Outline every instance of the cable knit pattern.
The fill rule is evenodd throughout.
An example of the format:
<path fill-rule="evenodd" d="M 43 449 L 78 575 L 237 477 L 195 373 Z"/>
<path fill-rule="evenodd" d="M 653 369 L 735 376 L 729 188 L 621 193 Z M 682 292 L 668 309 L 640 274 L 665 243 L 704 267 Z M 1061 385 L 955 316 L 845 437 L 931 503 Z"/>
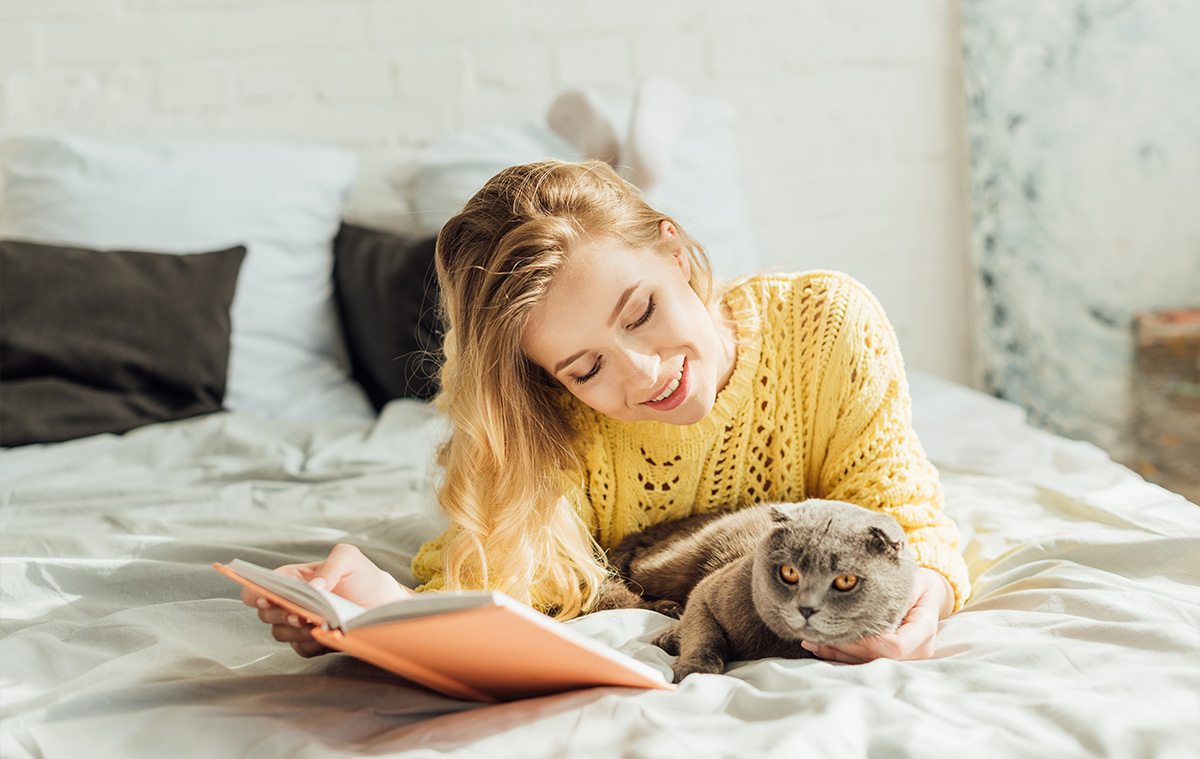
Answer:
<path fill-rule="evenodd" d="M 718 396 L 713 410 L 696 425 L 678 426 L 654 422 L 619 422 L 577 403 L 582 428 L 591 431 L 585 452 L 586 472 L 567 494 L 603 548 L 612 547 L 626 535 L 656 523 L 716 509 L 737 508 L 767 500 L 793 502 L 815 497 L 842 500 L 891 514 L 904 528 L 918 564 L 946 575 L 955 589 L 957 610 L 965 601 L 971 588 L 964 560 L 957 551 L 958 530 L 942 509 L 942 492 L 937 474 L 912 430 L 909 393 L 896 337 L 876 299 L 860 284 L 840 272 L 811 272 L 802 274 L 754 277 L 730 289 L 725 300 L 738 327 L 739 352 L 733 376 Z M 440 539 L 424 546 L 412 568 L 432 588 L 440 586 Z"/>

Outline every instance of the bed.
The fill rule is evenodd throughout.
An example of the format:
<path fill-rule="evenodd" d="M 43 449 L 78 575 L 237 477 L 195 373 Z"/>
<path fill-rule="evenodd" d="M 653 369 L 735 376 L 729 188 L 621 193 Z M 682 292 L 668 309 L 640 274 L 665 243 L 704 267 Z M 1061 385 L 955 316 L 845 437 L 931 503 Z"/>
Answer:
<path fill-rule="evenodd" d="M 260 404 L 281 403 L 279 392 L 256 400 L 254 341 L 241 334 L 254 320 L 226 289 L 223 303 L 236 317 L 226 329 L 230 384 L 223 410 L 156 420 L 140 418 L 124 432 L 86 432 L 61 441 L 12 445 L 0 452 L 0 754 L 4 757 L 455 757 L 1030 756 L 1195 757 L 1200 750 L 1200 507 L 1143 480 L 1092 446 L 1031 428 L 1018 407 L 931 376 L 911 372 L 915 427 L 947 490 L 946 508 L 960 526 L 974 591 L 965 609 L 943 622 L 932 660 L 851 666 L 811 660 L 736 662 L 725 675 L 689 676 L 675 692 L 603 688 L 495 705 L 451 700 L 343 655 L 302 659 L 274 640 L 212 564 L 238 557 L 267 566 L 320 559 L 336 541 L 351 542 L 407 584 L 413 553 L 445 526 L 433 503 L 433 449 L 447 430 L 429 402 L 419 397 L 388 398 L 386 368 L 371 374 L 368 347 L 345 334 L 356 384 L 333 384 L 321 368 L 289 369 L 291 413 L 274 413 Z M 649 643 L 671 621 L 650 610 L 597 612 L 569 625 L 667 674 L 671 659 Z M 373 320 L 346 308 L 370 308 L 378 271 L 364 264 L 338 278 L 339 287 L 362 286 L 347 305 L 334 292 L 310 320 L 324 330 Z M 205 216 L 203 235 L 178 247 L 218 252 L 233 233 L 212 234 L 213 219 L 244 217 L 247 199 L 224 199 Z M 86 242 L 99 247 L 165 245 L 110 230 L 115 214 L 96 212 Z M 326 155 L 318 162 L 322 180 L 345 183 L 345 168 Z M 26 217 L 46 222 L 20 237 L 54 238 L 54 224 L 25 207 Z M 333 209 L 313 233 L 329 244 L 339 223 Z M 47 207 L 78 225 L 82 217 L 60 202 Z M 18 385 L 8 382 L 1 403 L 11 409 Z M 380 240 L 356 247 L 371 262 Z M 279 164 L 296 171 L 295 155 L 281 155 Z M 413 335 L 428 309 L 415 307 Z M 89 203 L 118 195 L 98 188 Z M 156 219 L 176 234 L 182 223 Z M 211 172 L 212 155 L 197 163 Z"/>

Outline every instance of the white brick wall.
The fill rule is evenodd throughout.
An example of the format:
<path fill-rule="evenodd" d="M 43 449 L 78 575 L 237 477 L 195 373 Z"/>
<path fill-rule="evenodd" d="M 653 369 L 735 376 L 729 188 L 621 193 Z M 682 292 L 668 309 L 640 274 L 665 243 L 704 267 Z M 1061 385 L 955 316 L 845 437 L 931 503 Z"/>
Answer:
<path fill-rule="evenodd" d="M 649 76 L 669 76 L 694 92 L 722 97 L 737 106 L 742 178 L 764 260 L 778 269 L 843 268 L 861 279 L 879 295 L 899 333 L 909 366 L 968 381 L 965 161 L 959 79 L 958 12 L 956 0 L 650 0 L 567 2 L 560 0 L 0 0 L 0 137 L 31 130 L 58 129 L 106 135 L 205 136 L 303 139 L 339 143 L 362 152 L 364 172 L 348 212 L 359 220 L 404 229 L 408 218 L 395 186 L 415 152 L 433 137 L 470 125 L 537 120 L 558 91 L 582 84 L 623 92 Z"/>

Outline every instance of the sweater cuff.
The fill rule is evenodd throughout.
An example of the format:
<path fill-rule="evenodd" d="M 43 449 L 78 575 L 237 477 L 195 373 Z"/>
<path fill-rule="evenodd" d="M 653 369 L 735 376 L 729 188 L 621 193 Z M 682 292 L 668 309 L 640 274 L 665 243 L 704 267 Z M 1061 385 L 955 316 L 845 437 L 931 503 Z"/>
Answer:
<path fill-rule="evenodd" d="M 445 579 L 443 574 L 440 573 L 427 582 L 415 588 L 414 592 L 420 593 L 432 591 L 441 591 L 445 589 L 444 584 Z"/>
<path fill-rule="evenodd" d="M 437 538 L 422 545 L 410 565 L 413 575 L 424 583 L 416 588 L 417 592 L 436 590 L 443 590 L 445 583 L 445 579 L 442 564 L 442 550 L 446 541 L 446 535 L 444 534 Z"/>
<path fill-rule="evenodd" d="M 954 590 L 955 600 L 953 611 L 957 612 L 962 608 L 970 596 L 971 584 L 968 570 L 964 559 L 958 551 L 945 543 L 917 543 L 911 545 L 917 565 L 936 571 L 946 577 Z"/>

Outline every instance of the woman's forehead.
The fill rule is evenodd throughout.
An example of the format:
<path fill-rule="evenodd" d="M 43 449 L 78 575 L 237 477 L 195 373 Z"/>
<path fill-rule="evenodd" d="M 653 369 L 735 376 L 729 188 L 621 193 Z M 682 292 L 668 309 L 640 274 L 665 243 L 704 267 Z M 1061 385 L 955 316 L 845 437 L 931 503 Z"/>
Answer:
<path fill-rule="evenodd" d="M 551 369 L 560 360 L 571 353 L 571 344 L 587 341 L 589 333 L 607 328 L 615 312 L 619 313 L 644 283 L 656 277 L 656 254 L 636 249 L 613 239 L 593 238 L 573 247 L 564 265 L 555 275 L 544 298 L 531 312 L 523 336 L 522 344 L 526 352 L 536 363 Z"/>

